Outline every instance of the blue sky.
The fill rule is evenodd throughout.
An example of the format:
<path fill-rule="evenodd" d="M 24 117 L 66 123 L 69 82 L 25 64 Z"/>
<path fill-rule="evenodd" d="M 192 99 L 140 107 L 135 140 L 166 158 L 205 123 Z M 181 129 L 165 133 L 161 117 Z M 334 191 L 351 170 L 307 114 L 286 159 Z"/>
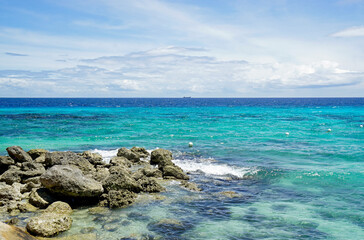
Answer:
<path fill-rule="evenodd" d="M 46 0 L 0 0 L 0 97 L 180 97 L 184 96 L 209 97 L 364 97 L 364 0 L 174 0 L 137 0 L 133 1 L 113 0 L 64 0 L 60 1 Z"/>

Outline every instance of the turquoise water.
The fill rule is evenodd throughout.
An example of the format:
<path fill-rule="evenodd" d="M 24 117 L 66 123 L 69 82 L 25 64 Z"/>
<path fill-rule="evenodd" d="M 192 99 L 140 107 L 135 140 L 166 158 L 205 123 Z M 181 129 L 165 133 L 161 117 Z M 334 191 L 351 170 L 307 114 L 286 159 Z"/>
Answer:
<path fill-rule="evenodd" d="M 180 188 L 176 182 L 165 186 L 170 190 L 163 194 L 164 200 L 141 201 L 129 208 L 110 211 L 108 220 L 91 218 L 85 210 L 76 210 L 73 227 L 68 234 L 78 233 L 87 226 L 94 226 L 100 238 L 118 239 L 141 234 L 159 236 L 163 239 L 364 239 L 364 127 L 364 106 L 362 98 L 343 105 L 334 101 L 327 103 L 312 100 L 309 104 L 278 103 L 272 105 L 267 98 L 267 103 L 236 104 L 227 99 L 225 104 L 162 104 L 140 105 L 131 103 L 127 106 L 114 103 L 104 105 L 96 103 L 81 106 L 76 104 L 64 106 L 4 106 L 0 109 L 0 154 L 5 155 L 7 146 L 19 145 L 26 149 L 38 148 L 79 151 L 92 150 L 101 152 L 105 156 L 112 155 L 117 148 L 139 146 L 152 150 L 158 147 L 172 150 L 177 164 L 191 173 L 192 180 L 204 189 L 199 193 L 191 193 Z M 180 221 L 178 227 L 158 228 L 154 224 L 164 218 L 172 218 Z M 118 223 L 120 228 L 108 232 L 102 227 L 105 221 Z M 239 197 L 231 198 L 220 195 L 220 191 L 235 191 Z M 194 148 L 188 148 L 188 142 L 193 142 Z M 124 225 L 119 223 L 130 221 Z"/>

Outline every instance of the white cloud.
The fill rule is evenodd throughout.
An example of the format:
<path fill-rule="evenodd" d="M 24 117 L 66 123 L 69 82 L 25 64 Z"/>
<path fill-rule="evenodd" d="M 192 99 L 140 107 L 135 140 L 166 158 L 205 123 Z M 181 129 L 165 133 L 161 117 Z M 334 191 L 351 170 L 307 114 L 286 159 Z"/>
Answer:
<path fill-rule="evenodd" d="M 361 84 L 364 74 L 360 72 L 354 72 L 343 69 L 337 63 L 329 61 L 322 61 L 314 63 L 297 65 L 290 63 L 281 63 L 275 62 L 263 64 L 232 60 L 220 60 L 209 56 L 197 55 L 195 49 L 168 47 L 164 49 L 160 48 L 142 52 L 134 52 L 120 56 L 108 56 L 84 60 L 82 65 L 50 71 L 31 72 L 27 71 L 20 72 L 14 71 L 0 71 L 0 88 L 4 89 L 8 88 L 28 90 L 29 93 L 36 86 L 38 96 L 51 96 L 82 97 L 86 96 L 103 97 L 173 97 L 187 95 L 206 97 L 211 96 L 223 96 L 227 97 L 240 96 L 256 96 L 259 92 L 265 96 L 263 92 L 300 89 L 334 88 L 338 86 L 351 86 Z"/>
<path fill-rule="evenodd" d="M 341 31 L 335 33 L 330 36 L 335 37 L 364 37 L 364 26 L 355 26 L 357 27 L 353 27 L 345 29 Z"/>

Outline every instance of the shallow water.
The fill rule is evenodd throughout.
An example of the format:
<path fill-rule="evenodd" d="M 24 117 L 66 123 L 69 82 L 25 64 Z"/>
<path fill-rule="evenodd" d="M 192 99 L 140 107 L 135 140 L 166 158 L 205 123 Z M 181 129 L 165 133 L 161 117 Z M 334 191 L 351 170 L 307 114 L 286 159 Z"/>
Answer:
<path fill-rule="evenodd" d="M 159 237 L 163 239 L 364 239 L 364 128 L 360 127 L 364 122 L 364 99 L 358 99 L 92 99 L 30 99 L 0 99 L 0 154 L 6 154 L 6 146 L 19 145 L 25 149 L 38 148 L 79 151 L 90 150 L 100 152 L 106 160 L 116 154 L 116 148 L 123 147 L 141 146 L 151 150 L 158 147 L 172 150 L 177 164 L 190 173 L 191 179 L 204 189 L 199 193 L 192 193 L 181 188 L 174 182 L 167 186 L 169 191 L 156 198 L 141 197 L 133 207 L 109 211 L 105 216 L 88 215 L 87 210 L 76 210 L 72 229 L 66 235 L 89 231 L 95 231 L 101 239 L 136 238 L 142 234 L 147 240 Z M 238 195 L 232 199 L 218 193 L 224 191 L 234 191 Z M 163 225 L 163 219 L 175 219 L 175 224 Z M 188 148 L 188 142 L 194 142 L 194 147 Z"/>

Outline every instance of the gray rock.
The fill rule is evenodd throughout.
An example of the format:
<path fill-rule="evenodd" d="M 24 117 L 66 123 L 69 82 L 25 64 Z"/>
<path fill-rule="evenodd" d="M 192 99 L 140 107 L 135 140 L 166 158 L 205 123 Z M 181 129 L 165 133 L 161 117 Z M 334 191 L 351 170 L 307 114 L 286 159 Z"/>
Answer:
<path fill-rule="evenodd" d="M 5 182 L 0 182 L 0 201 L 5 201 L 5 202 L 9 200 L 15 200 L 19 201 L 21 200 L 21 196 L 20 189 L 18 188 L 14 188 L 13 186 L 3 183 Z"/>
<path fill-rule="evenodd" d="M 8 170 L 3 173 L 0 177 L 0 182 L 5 182 L 10 185 L 16 182 L 21 182 L 21 176 L 22 176 L 20 168 L 19 168 L 15 166 L 10 166 Z"/>
<path fill-rule="evenodd" d="M 134 192 L 138 192 L 142 191 L 142 187 L 140 185 L 130 174 L 126 169 L 120 166 L 110 167 L 110 174 L 107 179 L 103 182 L 103 187 L 104 187 L 106 191 L 117 190 L 128 190 Z"/>
<path fill-rule="evenodd" d="M 133 162 L 136 163 L 140 161 L 140 159 L 139 155 L 124 147 L 118 150 L 117 156 L 120 157 L 124 157 Z"/>
<path fill-rule="evenodd" d="M 7 156 L 0 156 L 0 168 L 2 169 L 10 165 L 16 164 L 15 163 L 15 161 L 11 158 Z"/>
<path fill-rule="evenodd" d="M 45 170 L 44 166 L 40 163 L 32 162 L 23 162 L 22 165 L 21 170 L 22 170 L 21 174 L 23 178 L 28 178 L 42 175 L 45 171 Z"/>
<path fill-rule="evenodd" d="M 136 197 L 137 197 L 137 194 L 134 193 L 127 190 L 115 191 L 117 190 L 112 190 L 108 192 L 107 198 L 109 205 L 110 208 L 119 208 L 126 207 L 133 203 L 134 202 Z"/>
<path fill-rule="evenodd" d="M 114 157 L 110 160 L 110 164 L 113 166 L 122 166 L 130 168 L 132 164 L 126 157 Z"/>
<path fill-rule="evenodd" d="M 103 188 L 101 184 L 93 179 L 83 175 L 80 169 L 70 165 L 56 165 L 47 170 L 40 178 L 42 185 L 51 191 L 65 196 L 80 197 L 97 197 L 103 193 Z"/>
<path fill-rule="evenodd" d="M 185 188 L 192 191 L 202 191 L 202 189 L 198 187 L 199 186 L 195 183 L 190 182 L 183 180 L 180 185 Z"/>
<path fill-rule="evenodd" d="M 97 153 L 93 153 L 90 151 L 86 151 L 82 153 L 81 156 L 88 160 L 91 164 L 96 165 L 105 165 L 105 161 L 104 163 L 102 156 L 101 155 Z"/>
<path fill-rule="evenodd" d="M 70 229 L 72 224 L 72 219 L 70 215 L 72 211 L 71 207 L 67 203 L 61 202 L 55 202 L 49 206 L 41 215 L 34 217 L 30 218 L 29 222 L 27 224 L 26 228 L 32 235 L 46 237 L 51 237 L 56 235 L 59 233 Z"/>
<path fill-rule="evenodd" d="M 154 165 L 158 164 L 159 165 L 166 165 L 173 162 L 170 161 L 173 159 L 172 156 L 172 152 L 169 151 L 164 149 L 158 149 L 153 151 L 152 150 L 150 164 Z"/>
<path fill-rule="evenodd" d="M 33 189 L 30 194 L 29 197 L 29 203 L 30 203 L 35 206 L 41 208 L 45 208 L 51 204 L 56 201 L 56 199 L 50 195 L 49 191 L 48 190 L 44 188 L 39 188 L 41 189 Z"/>
<path fill-rule="evenodd" d="M 144 148 L 138 147 L 132 147 L 130 150 L 135 153 L 139 155 L 140 158 L 146 158 L 150 155 L 148 151 Z"/>
<path fill-rule="evenodd" d="M 80 169 L 84 174 L 86 174 L 92 171 L 96 171 L 94 167 L 88 160 L 81 156 L 73 152 L 53 152 L 51 153 L 46 153 L 45 156 L 45 164 L 50 167 L 50 166 L 59 165 L 73 165 Z"/>
<path fill-rule="evenodd" d="M 157 180 L 157 179 L 151 177 L 149 178 L 144 176 L 144 177 L 138 180 L 138 183 L 141 185 L 143 192 L 147 192 L 152 193 L 165 191 L 166 189 L 159 184 Z"/>
<path fill-rule="evenodd" d="M 179 179 L 184 180 L 189 180 L 189 176 L 186 175 L 181 168 L 175 165 L 167 165 L 162 168 L 163 176 L 163 177 L 168 179 L 171 178 Z"/>
<path fill-rule="evenodd" d="M 33 161 L 32 157 L 19 146 L 11 146 L 13 147 L 9 147 L 6 149 L 10 157 L 16 161 L 17 162 L 29 162 Z"/>
<path fill-rule="evenodd" d="M 96 170 L 96 172 L 92 172 L 90 175 L 90 177 L 91 177 L 95 180 L 99 182 L 103 182 L 110 174 L 109 169 L 101 167 L 98 167 Z"/>
<path fill-rule="evenodd" d="M 43 155 L 43 156 L 48 152 L 50 151 L 43 149 L 32 149 L 28 151 L 28 153 L 32 158 L 34 160 Z"/>
<path fill-rule="evenodd" d="M 33 237 L 26 232 L 20 228 L 13 226 L 0 222 L 0 239 L 5 240 L 15 240 L 19 239 L 24 240 L 37 240 L 37 239 Z"/>

